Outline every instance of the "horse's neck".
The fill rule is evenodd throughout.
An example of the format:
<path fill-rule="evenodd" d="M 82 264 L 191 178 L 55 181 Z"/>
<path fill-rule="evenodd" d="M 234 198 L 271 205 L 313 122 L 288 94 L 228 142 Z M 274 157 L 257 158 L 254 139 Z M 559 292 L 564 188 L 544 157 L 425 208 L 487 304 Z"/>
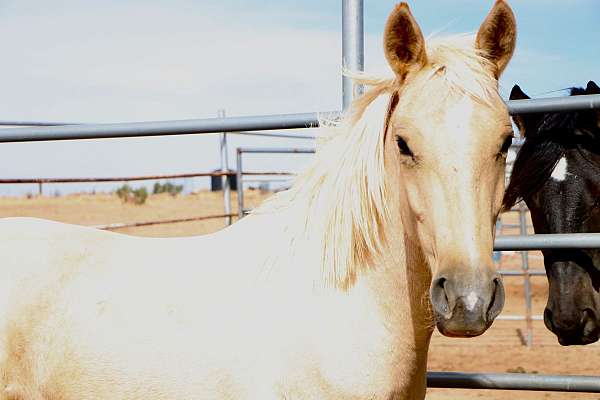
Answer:
<path fill-rule="evenodd" d="M 431 274 L 422 250 L 410 231 L 410 227 L 395 226 L 393 232 L 386 232 L 387 242 L 385 254 L 379 255 L 376 267 L 364 277 L 375 297 L 384 309 L 388 310 L 390 318 L 398 318 L 404 323 L 412 322 L 416 341 L 428 340 L 433 329 L 433 322 L 428 295 L 431 279 Z M 391 216 L 400 221 L 400 216 Z"/>

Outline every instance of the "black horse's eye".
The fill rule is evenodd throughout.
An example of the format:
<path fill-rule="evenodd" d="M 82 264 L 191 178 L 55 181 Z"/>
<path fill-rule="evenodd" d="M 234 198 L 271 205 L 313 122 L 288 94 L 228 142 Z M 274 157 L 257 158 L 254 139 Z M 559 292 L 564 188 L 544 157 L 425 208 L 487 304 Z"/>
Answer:
<path fill-rule="evenodd" d="M 506 138 L 500 150 L 500 154 L 504 155 L 505 153 L 506 155 L 509 149 L 512 144 L 513 137 L 511 136 L 510 136 Z"/>
<path fill-rule="evenodd" d="M 413 153 L 406 142 L 402 137 L 398 136 L 397 135 L 396 140 L 401 154 L 412 157 L 415 155 Z"/>

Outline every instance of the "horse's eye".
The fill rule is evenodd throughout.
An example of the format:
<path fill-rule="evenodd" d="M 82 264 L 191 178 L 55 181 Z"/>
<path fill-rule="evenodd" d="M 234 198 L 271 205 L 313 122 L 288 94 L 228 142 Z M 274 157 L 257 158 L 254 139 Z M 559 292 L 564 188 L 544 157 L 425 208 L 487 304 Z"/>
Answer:
<path fill-rule="evenodd" d="M 507 154 L 507 153 L 509 149 L 512 144 L 513 136 L 510 136 L 506 138 L 500 150 L 500 154 L 504 155 Z"/>
<path fill-rule="evenodd" d="M 402 137 L 398 136 L 397 135 L 396 140 L 401 154 L 412 157 L 415 155 L 413 153 L 406 142 Z"/>

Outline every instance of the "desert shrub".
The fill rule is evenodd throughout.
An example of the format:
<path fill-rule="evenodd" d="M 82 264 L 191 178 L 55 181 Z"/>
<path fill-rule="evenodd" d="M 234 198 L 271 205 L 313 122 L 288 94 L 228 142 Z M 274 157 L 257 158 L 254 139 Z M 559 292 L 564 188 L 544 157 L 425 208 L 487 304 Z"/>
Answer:
<path fill-rule="evenodd" d="M 133 189 L 132 187 L 127 184 L 125 184 L 119 188 L 115 191 L 116 195 L 124 202 L 130 202 L 139 205 L 143 204 L 146 202 L 148 195 L 147 188 L 143 187 L 137 189 Z"/>
<path fill-rule="evenodd" d="M 154 185 L 152 194 L 168 193 L 173 196 L 175 196 L 183 191 L 183 185 L 176 185 L 170 182 L 167 182 L 163 184 L 156 182 Z"/>

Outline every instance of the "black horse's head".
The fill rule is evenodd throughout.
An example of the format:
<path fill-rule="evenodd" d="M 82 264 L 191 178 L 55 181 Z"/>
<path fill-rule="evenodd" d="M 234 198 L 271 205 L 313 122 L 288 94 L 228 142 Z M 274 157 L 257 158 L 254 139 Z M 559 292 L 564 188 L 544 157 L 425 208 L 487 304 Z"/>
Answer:
<path fill-rule="evenodd" d="M 567 233 L 600 232 L 600 112 L 592 110 L 571 112 L 517 115 L 512 118 L 526 140 L 516 159 L 504 200 L 505 209 L 512 207 L 518 200 L 523 199 L 530 210 L 534 227 L 536 233 Z M 553 250 L 543 250 L 545 268 L 549 282 L 549 296 L 544 315 L 545 325 L 556 334 L 561 345 L 588 344 L 597 341 L 600 335 L 600 250 Z M 585 89 L 571 88 L 571 96 L 587 94 L 600 94 L 600 88 L 591 80 Z M 530 98 L 516 85 L 510 95 L 511 101 Z"/>

